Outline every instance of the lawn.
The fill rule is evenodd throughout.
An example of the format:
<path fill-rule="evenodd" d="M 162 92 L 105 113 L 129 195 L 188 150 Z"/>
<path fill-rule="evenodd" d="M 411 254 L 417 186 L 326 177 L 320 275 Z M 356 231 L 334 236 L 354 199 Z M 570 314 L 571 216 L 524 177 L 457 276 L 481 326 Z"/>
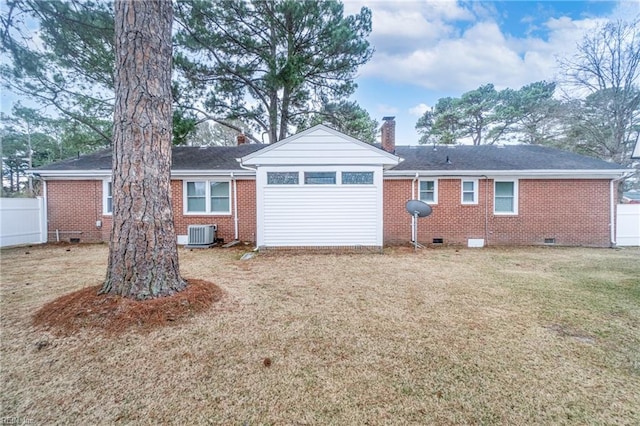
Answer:
<path fill-rule="evenodd" d="M 241 250 L 180 250 L 182 276 L 212 281 L 227 294 L 209 310 L 163 328 L 111 336 L 88 330 L 64 338 L 32 326 L 32 315 L 46 303 L 68 292 L 99 284 L 106 270 L 107 248 L 103 245 L 74 245 L 10 249 L 1 251 L 1 418 L 43 424 L 159 423 L 204 424 L 458 424 L 462 423 L 543 424 L 640 424 L 640 249 L 529 248 L 501 249 L 387 249 L 384 254 L 330 254 L 266 253 L 249 260 L 240 260 Z"/>

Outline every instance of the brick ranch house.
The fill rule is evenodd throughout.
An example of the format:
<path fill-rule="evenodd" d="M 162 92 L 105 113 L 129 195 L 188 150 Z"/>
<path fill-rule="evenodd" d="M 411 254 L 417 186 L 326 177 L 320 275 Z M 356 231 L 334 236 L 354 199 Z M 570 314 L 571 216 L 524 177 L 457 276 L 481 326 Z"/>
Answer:
<path fill-rule="evenodd" d="M 614 242 L 617 188 L 616 182 L 628 172 L 619 165 L 542 146 L 524 145 L 496 146 L 396 146 L 394 118 L 385 118 L 382 130 L 382 148 L 359 141 L 323 125 L 313 127 L 272 145 L 246 144 L 230 147 L 173 147 L 171 183 L 175 225 L 179 244 L 186 244 L 189 224 L 216 224 L 218 238 L 250 242 L 259 247 L 377 247 L 411 242 L 413 218 L 405 209 L 407 200 L 420 199 L 431 205 L 433 214 L 417 221 L 419 243 L 467 244 L 470 239 L 481 240 L 487 245 L 529 245 L 548 244 L 607 247 Z M 108 241 L 111 227 L 111 152 L 107 150 L 59 162 L 34 170 L 43 180 L 50 241 L 74 239 L 83 242 Z"/>

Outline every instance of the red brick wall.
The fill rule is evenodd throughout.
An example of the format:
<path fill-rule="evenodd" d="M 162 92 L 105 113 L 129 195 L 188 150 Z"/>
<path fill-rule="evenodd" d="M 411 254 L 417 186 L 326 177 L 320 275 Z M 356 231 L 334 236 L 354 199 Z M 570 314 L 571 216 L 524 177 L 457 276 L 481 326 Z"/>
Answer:
<path fill-rule="evenodd" d="M 461 180 L 457 179 L 438 179 L 438 204 L 432 206 L 433 212 L 429 217 L 418 220 L 418 241 L 424 244 L 431 243 L 434 238 L 442 238 L 445 244 L 467 244 L 468 238 L 484 238 L 488 245 L 527 245 L 544 244 L 545 238 L 554 238 L 557 245 L 577 245 L 607 247 L 610 243 L 609 218 L 609 180 L 519 179 L 518 214 L 513 216 L 493 215 L 493 180 L 478 179 L 479 193 L 477 205 L 461 205 Z M 405 180 L 385 180 L 384 229 L 385 244 L 408 243 L 411 239 L 411 218 L 403 206 L 411 196 L 411 179 Z"/>
<path fill-rule="evenodd" d="M 230 201 L 232 213 L 228 215 L 184 215 L 183 210 L 183 180 L 172 180 L 171 184 L 172 190 L 172 199 L 174 214 L 174 221 L 177 235 L 187 235 L 187 231 L 188 225 L 203 224 L 217 224 L 217 236 L 227 242 L 234 240 L 233 196 Z M 238 200 L 238 225 L 239 241 L 255 242 L 256 226 L 256 211 L 255 180 L 237 180 Z M 231 183 L 231 191 L 233 191 L 233 183 Z"/>
<path fill-rule="evenodd" d="M 49 241 L 56 241 L 55 229 L 59 229 L 61 241 L 67 241 L 71 238 L 80 238 L 81 242 L 109 242 L 112 220 L 112 216 L 103 214 L 102 195 L 103 184 L 102 180 L 59 180 L 57 181 L 47 181 L 47 204 L 49 236 Z M 187 226 L 193 224 L 216 224 L 218 228 L 217 236 L 228 242 L 234 240 L 234 215 L 183 215 L 183 180 L 172 180 L 171 184 L 175 226 L 177 235 L 187 235 Z M 238 223 L 239 237 L 241 241 L 255 242 L 256 226 L 255 181 L 251 180 L 238 180 Z M 96 225 L 96 220 L 102 220 L 102 225 L 99 229 Z M 72 234 L 67 231 L 81 232 L 81 234 Z"/>
<path fill-rule="evenodd" d="M 517 216 L 497 216 L 493 214 L 493 181 L 478 179 L 479 193 L 478 205 L 460 205 L 460 179 L 438 179 L 438 204 L 433 206 L 433 215 L 419 220 L 418 236 L 421 243 L 431 243 L 434 238 L 442 238 L 445 244 L 466 244 L 468 238 L 485 238 L 488 245 L 520 245 L 543 244 L 545 238 L 554 238 L 557 245 L 609 246 L 609 180 L 599 180 L 519 180 L 519 211 Z M 111 227 L 111 216 L 102 216 L 102 180 L 67 181 L 47 181 L 47 204 L 50 241 L 55 241 L 55 230 L 59 229 L 62 242 L 79 237 L 82 242 L 108 241 Z M 411 180 L 384 180 L 384 241 L 386 245 L 408 243 L 411 238 L 411 217 L 405 210 L 405 202 L 411 198 Z M 173 180 L 172 184 L 175 226 L 177 235 L 186 235 L 188 224 L 218 224 L 218 238 L 230 241 L 234 238 L 233 215 L 217 216 L 184 216 L 183 210 L 182 180 Z M 254 180 L 238 180 L 238 217 L 239 237 L 241 241 L 256 242 L 256 188 Z M 102 220 L 102 228 L 96 227 L 96 220 Z M 71 234 L 67 231 L 81 231 L 81 234 Z M 485 186 L 488 190 L 485 205 Z"/>
<path fill-rule="evenodd" d="M 49 241 L 56 242 L 56 230 L 59 231 L 60 241 L 70 242 L 70 238 L 80 238 L 80 242 L 88 242 L 109 241 L 103 238 L 104 226 L 100 229 L 96 225 L 96 221 L 103 220 L 102 209 L 102 180 L 67 180 L 65 181 L 47 181 L 47 213 L 49 237 Z M 80 235 L 74 232 L 81 232 Z"/>

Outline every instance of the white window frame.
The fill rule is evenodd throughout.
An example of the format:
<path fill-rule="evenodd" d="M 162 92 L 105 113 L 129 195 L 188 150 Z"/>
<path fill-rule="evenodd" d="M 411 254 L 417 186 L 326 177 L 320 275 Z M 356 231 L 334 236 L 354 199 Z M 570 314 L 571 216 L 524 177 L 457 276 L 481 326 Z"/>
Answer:
<path fill-rule="evenodd" d="M 493 209 L 494 215 L 511 216 L 518 215 L 518 199 L 519 187 L 517 179 L 494 179 L 493 190 Z M 513 183 L 513 211 L 507 212 L 496 211 L 496 184 L 499 183 L 504 183 L 502 182 Z"/>
<path fill-rule="evenodd" d="M 302 184 L 306 186 L 335 186 L 339 184 L 340 180 L 340 176 L 336 170 L 304 170 L 302 173 Z M 333 174 L 333 183 L 307 183 L 307 174 L 312 174 L 314 173 Z"/>
<path fill-rule="evenodd" d="M 418 189 L 418 199 L 430 205 L 434 205 L 438 204 L 438 179 L 420 179 L 419 181 L 417 191 Z M 434 186 L 433 190 L 434 194 L 433 201 L 426 201 L 421 199 L 421 183 L 424 182 L 433 182 Z"/>
<path fill-rule="evenodd" d="M 340 176 L 339 183 L 340 185 L 351 186 L 371 186 L 375 184 L 375 172 L 371 170 L 362 171 L 360 170 L 344 170 L 340 172 Z M 344 174 L 347 173 L 345 174 L 352 173 L 365 174 L 363 173 L 371 174 L 371 183 L 345 183 L 344 180 Z"/>
<path fill-rule="evenodd" d="M 109 203 L 109 199 L 111 199 L 111 206 L 113 209 L 113 189 L 111 192 L 111 196 L 109 196 L 109 187 L 112 186 L 112 181 L 109 179 L 105 179 L 101 182 L 103 182 L 102 196 L 103 215 L 110 216 L 112 215 L 112 208 L 110 211 L 108 208 Z"/>
<path fill-rule="evenodd" d="M 461 189 L 461 204 L 464 205 L 477 205 L 478 203 L 478 180 L 476 179 L 461 179 L 460 187 Z M 469 182 L 473 183 L 473 201 L 466 201 L 464 200 L 464 196 L 465 192 L 470 192 L 464 190 L 464 184 L 466 183 Z"/>
<path fill-rule="evenodd" d="M 265 174 L 266 185 L 273 186 L 286 187 L 297 186 L 301 185 L 300 173 L 299 171 L 285 170 L 272 170 L 270 171 L 266 171 Z M 272 173 L 287 173 L 296 174 L 297 176 L 298 182 L 294 184 L 284 183 L 283 184 L 277 183 L 269 183 L 269 174 Z"/>
<path fill-rule="evenodd" d="M 232 197 L 232 188 L 231 181 L 227 179 L 190 179 L 186 180 L 183 180 L 183 215 L 188 216 L 218 216 L 231 215 Z M 188 211 L 188 183 L 192 183 L 195 182 L 205 182 L 205 211 L 199 212 L 192 212 Z M 211 183 L 228 183 L 229 192 L 228 190 L 229 197 L 229 209 L 226 211 L 211 211 Z"/>

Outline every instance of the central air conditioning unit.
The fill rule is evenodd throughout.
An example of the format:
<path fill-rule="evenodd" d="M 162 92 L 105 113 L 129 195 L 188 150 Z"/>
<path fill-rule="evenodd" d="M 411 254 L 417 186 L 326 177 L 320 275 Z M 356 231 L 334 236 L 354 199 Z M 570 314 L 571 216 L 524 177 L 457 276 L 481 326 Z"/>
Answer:
<path fill-rule="evenodd" d="M 213 245 L 215 241 L 216 237 L 217 225 L 188 225 L 188 246 L 192 246 L 209 247 Z"/>

